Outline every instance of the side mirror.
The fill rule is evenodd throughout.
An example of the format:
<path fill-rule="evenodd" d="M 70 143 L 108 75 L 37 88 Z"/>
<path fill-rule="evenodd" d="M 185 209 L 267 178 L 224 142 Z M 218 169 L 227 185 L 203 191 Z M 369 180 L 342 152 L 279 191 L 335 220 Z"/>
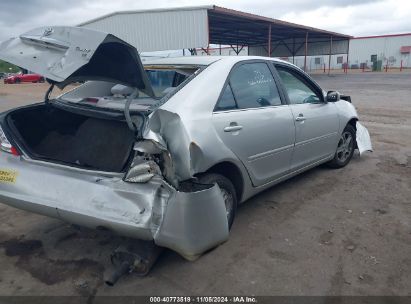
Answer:
<path fill-rule="evenodd" d="M 327 92 L 326 101 L 329 102 L 336 102 L 340 100 L 340 93 L 336 91 L 329 91 Z"/>

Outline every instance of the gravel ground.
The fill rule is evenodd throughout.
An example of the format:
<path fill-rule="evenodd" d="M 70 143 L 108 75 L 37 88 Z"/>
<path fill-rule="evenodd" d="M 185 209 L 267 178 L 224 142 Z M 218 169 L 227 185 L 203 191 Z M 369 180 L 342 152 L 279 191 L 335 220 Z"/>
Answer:
<path fill-rule="evenodd" d="M 332 76 L 318 75 L 313 76 L 326 89 L 336 89 L 351 96 L 362 121 L 371 133 L 375 152 L 360 157 L 356 155 L 348 166 L 339 170 L 318 167 L 258 195 L 240 207 L 228 241 L 195 262 L 188 262 L 169 250 L 164 252 L 150 274 L 143 278 L 132 275 L 122 278 L 115 287 L 106 287 L 103 282 L 103 274 L 109 263 L 109 254 L 119 241 L 117 237 L 102 232 L 77 230 L 59 221 L 0 205 L 0 295 L 9 295 L 205 295 L 221 294 L 229 295 L 411 295 L 411 98 L 411 74 L 358 73 L 346 75 L 341 74 Z M 47 87 L 41 84 L 0 85 L 0 111 L 41 99 Z"/>

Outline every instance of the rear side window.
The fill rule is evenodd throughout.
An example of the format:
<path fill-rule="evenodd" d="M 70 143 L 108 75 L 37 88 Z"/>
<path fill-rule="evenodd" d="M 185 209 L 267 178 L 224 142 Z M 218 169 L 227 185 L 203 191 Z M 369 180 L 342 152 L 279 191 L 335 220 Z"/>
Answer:
<path fill-rule="evenodd" d="M 217 105 L 215 110 L 218 111 L 230 110 L 235 109 L 237 108 L 233 93 L 232 92 L 230 84 L 227 84 L 223 92 Z"/>
<path fill-rule="evenodd" d="M 231 88 L 239 109 L 251 108 L 255 108 L 267 106 L 281 105 L 281 101 L 274 79 L 268 66 L 266 63 L 246 63 L 248 64 L 243 64 L 235 68 L 230 77 L 230 82 Z"/>
<path fill-rule="evenodd" d="M 149 70 L 148 69 L 147 73 L 151 83 L 154 91 L 155 91 L 156 96 L 161 96 L 163 91 L 167 88 L 172 87 L 173 87 L 173 83 L 176 72 L 175 71 Z"/>

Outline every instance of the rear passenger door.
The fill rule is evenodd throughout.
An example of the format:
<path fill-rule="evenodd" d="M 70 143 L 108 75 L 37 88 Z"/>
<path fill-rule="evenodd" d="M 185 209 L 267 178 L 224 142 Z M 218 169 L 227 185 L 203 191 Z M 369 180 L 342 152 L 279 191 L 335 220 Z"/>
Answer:
<path fill-rule="evenodd" d="M 247 169 L 254 185 L 260 186 L 287 173 L 290 167 L 295 135 L 293 116 L 291 110 L 281 97 L 273 76 L 273 70 L 269 63 L 262 61 L 245 61 L 234 66 L 229 76 L 213 113 L 213 123 L 223 143 L 237 155 Z"/>
<path fill-rule="evenodd" d="M 334 155 L 337 145 L 339 125 L 339 119 L 335 103 L 327 103 L 324 99 L 322 91 L 314 82 L 301 71 L 289 65 L 276 64 L 276 69 L 279 75 L 288 97 L 290 106 L 295 120 L 296 139 L 292 162 L 291 170 L 295 171 L 305 167 L 319 162 Z"/>

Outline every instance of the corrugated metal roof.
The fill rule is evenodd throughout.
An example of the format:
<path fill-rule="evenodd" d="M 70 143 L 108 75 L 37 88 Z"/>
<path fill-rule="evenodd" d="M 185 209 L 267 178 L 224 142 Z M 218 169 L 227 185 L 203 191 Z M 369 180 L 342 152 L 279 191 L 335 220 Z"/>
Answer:
<path fill-rule="evenodd" d="M 352 36 L 339 33 L 316 28 L 302 25 L 277 19 L 249 13 L 227 8 L 222 7 L 214 5 L 212 9 L 212 13 L 219 14 L 227 16 L 225 17 L 232 16 L 242 18 L 244 23 L 245 20 L 257 22 L 263 22 L 267 24 L 270 24 L 274 27 L 278 26 L 278 28 L 284 31 L 293 31 L 295 35 L 299 32 L 304 33 L 309 32 L 314 35 L 320 35 L 334 36 L 334 38 L 351 38 Z"/>

